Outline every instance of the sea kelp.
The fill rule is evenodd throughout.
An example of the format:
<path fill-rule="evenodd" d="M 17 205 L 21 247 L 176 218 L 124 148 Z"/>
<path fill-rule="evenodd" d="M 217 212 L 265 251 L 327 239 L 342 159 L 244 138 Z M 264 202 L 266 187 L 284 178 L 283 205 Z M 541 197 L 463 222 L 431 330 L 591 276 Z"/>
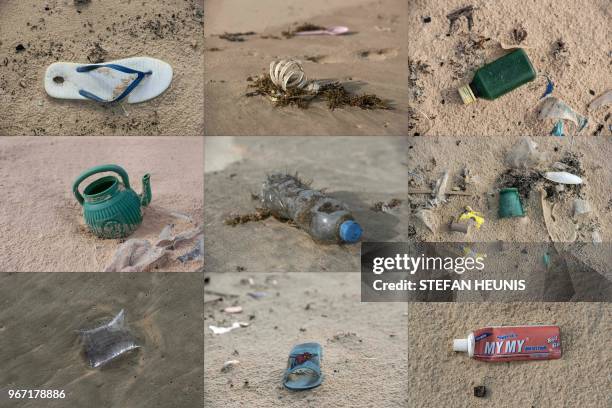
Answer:
<path fill-rule="evenodd" d="M 260 95 L 268 97 L 276 106 L 286 106 L 293 105 L 303 109 L 306 109 L 314 99 L 319 98 L 325 100 L 329 109 L 333 110 L 347 106 L 359 107 L 362 109 L 393 109 L 389 104 L 374 94 L 354 94 L 349 91 L 339 82 L 335 82 L 322 85 L 315 91 L 308 91 L 304 89 L 292 88 L 284 90 L 275 85 L 267 74 L 257 77 L 250 77 L 246 80 L 252 82 L 248 87 L 254 90 L 245 95 L 249 97 Z"/>
<path fill-rule="evenodd" d="M 328 108 L 332 110 L 346 106 L 352 106 L 359 107 L 362 109 L 392 109 L 387 103 L 377 96 L 373 94 L 367 94 L 355 95 L 346 90 L 342 84 L 336 82 L 334 83 L 323 86 L 319 92 L 327 102 Z"/>

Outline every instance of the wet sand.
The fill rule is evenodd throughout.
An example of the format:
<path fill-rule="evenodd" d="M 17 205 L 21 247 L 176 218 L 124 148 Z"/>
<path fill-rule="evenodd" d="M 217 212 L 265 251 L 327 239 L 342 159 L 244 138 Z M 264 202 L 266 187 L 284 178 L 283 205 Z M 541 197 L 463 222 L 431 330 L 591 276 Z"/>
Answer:
<path fill-rule="evenodd" d="M 201 407 L 203 375 L 202 322 L 202 298 L 203 282 L 201 273 L 177 274 L 145 273 L 131 274 L 75 274 L 53 273 L 15 274 L 1 273 L 0 278 L 0 358 L 3 367 L 0 371 L 0 405 L 4 407 L 132 407 Z M 107 322 L 121 310 L 125 308 L 127 324 L 142 346 L 139 350 L 131 352 L 98 369 L 90 369 L 82 354 L 77 331 Z M 6 390 L 17 389 L 53 389 L 66 391 L 66 399 L 44 399 L 8 400 Z"/>

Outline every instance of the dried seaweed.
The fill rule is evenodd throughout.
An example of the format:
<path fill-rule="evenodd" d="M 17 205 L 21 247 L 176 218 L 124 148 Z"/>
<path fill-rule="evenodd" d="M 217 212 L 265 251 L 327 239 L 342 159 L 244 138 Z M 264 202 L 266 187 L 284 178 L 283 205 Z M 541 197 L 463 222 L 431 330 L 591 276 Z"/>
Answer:
<path fill-rule="evenodd" d="M 358 107 L 362 109 L 393 109 L 387 103 L 377 96 L 373 94 L 367 94 L 355 95 L 346 90 L 342 84 L 335 82 L 321 87 L 319 94 L 323 96 L 327 101 L 328 109 L 333 110 L 347 105 Z"/>
<path fill-rule="evenodd" d="M 521 25 L 518 27 L 513 29 L 512 33 L 512 37 L 516 44 L 519 44 L 523 42 L 527 37 L 527 32 L 524 27 Z"/>
<path fill-rule="evenodd" d="M 328 108 L 332 110 L 346 106 L 360 107 L 362 109 L 393 109 L 389 104 L 374 94 L 365 94 L 357 95 L 350 93 L 340 82 L 335 82 L 323 85 L 315 92 L 294 88 L 283 90 L 274 84 L 268 75 L 264 75 L 254 78 L 249 76 L 246 81 L 253 82 L 247 86 L 255 90 L 246 94 L 247 98 L 259 95 L 266 96 L 273 102 L 275 106 L 285 106 L 294 105 L 305 110 L 313 99 L 320 97 L 327 101 Z"/>
<path fill-rule="evenodd" d="M 387 212 L 391 210 L 400 206 L 402 202 L 402 200 L 396 198 L 392 198 L 389 202 L 380 201 L 373 204 L 370 209 L 371 210 L 375 212 Z"/>
<path fill-rule="evenodd" d="M 220 35 L 219 34 L 219 38 L 232 42 L 244 42 L 245 40 L 245 36 L 255 35 L 256 33 L 252 31 L 248 31 L 250 32 L 239 32 L 231 33 L 225 32 L 224 34 Z"/>
<path fill-rule="evenodd" d="M 241 224 L 245 224 L 251 222 L 255 222 L 262 221 L 270 217 L 271 213 L 269 210 L 261 208 L 256 208 L 256 211 L 254 213 L 240 214 L 235 214 L 225 219 L 224 222 L 227 225 L 232 226 L 236 226 Z"/>
<path fill-rule="evenodd" d="M 302 89 L 292 88 L 285 91 L 275 85 L 268 75 L 264 75 L 255 78 L 249 77 L 253 83 L 249 84 L 249 88 L 253 88 L 255 90 L 247 93 L 246 96 L 250 97 L 259 95 L 266 96 L 273 102 L 275 106 L 285 106 L 294 105 L 303 109 L 307 108 L 311 99 L 317 95 Z"/>
<path fill-rule="evenodd" d="M 509 169 L 499 176 L 498 183 L 501 188 L 512 187 L 517 188 L 520 196 L 524 199 L 528 198 L 533 187 L 541 178 L 537 171 L 525 169 Z"/>

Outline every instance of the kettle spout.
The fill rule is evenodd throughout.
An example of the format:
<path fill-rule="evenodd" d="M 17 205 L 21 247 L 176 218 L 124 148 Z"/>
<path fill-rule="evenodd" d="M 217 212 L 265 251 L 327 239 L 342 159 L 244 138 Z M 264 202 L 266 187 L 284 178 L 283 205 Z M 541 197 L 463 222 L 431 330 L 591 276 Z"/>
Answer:
<path fill-rule="evenodd" d="M 141 206 L 144 207 L 148 206 L 152 199 L 152 196 L 150 184 L 150 173 L 149 175 L 148 173 L 143 176 L 142 181 L 142 193 L 140 197 Z"/>

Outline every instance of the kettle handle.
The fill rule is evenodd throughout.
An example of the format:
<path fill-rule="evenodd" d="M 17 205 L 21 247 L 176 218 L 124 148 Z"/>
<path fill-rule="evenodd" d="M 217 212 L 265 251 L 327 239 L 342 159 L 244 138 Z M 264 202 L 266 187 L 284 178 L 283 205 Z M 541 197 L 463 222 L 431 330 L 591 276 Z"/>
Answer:
<path fill-rule="evenodd" d="M 84 199 L 78 189 L 79 185 L 87 178 L 95 174 L 103 172 L 114 172 L 118 174 L 121 178 L 126 188 L 130 189 L 129 179 L 127 174 L 123 168 L 117 165 L 109 164 L 105 165 L 101 165 L 93 167 L 89 169 L 84 172 L 77 178 L 73 184 L 73 192 L 78 202 L 82 205 L 84 201 Z"/>

